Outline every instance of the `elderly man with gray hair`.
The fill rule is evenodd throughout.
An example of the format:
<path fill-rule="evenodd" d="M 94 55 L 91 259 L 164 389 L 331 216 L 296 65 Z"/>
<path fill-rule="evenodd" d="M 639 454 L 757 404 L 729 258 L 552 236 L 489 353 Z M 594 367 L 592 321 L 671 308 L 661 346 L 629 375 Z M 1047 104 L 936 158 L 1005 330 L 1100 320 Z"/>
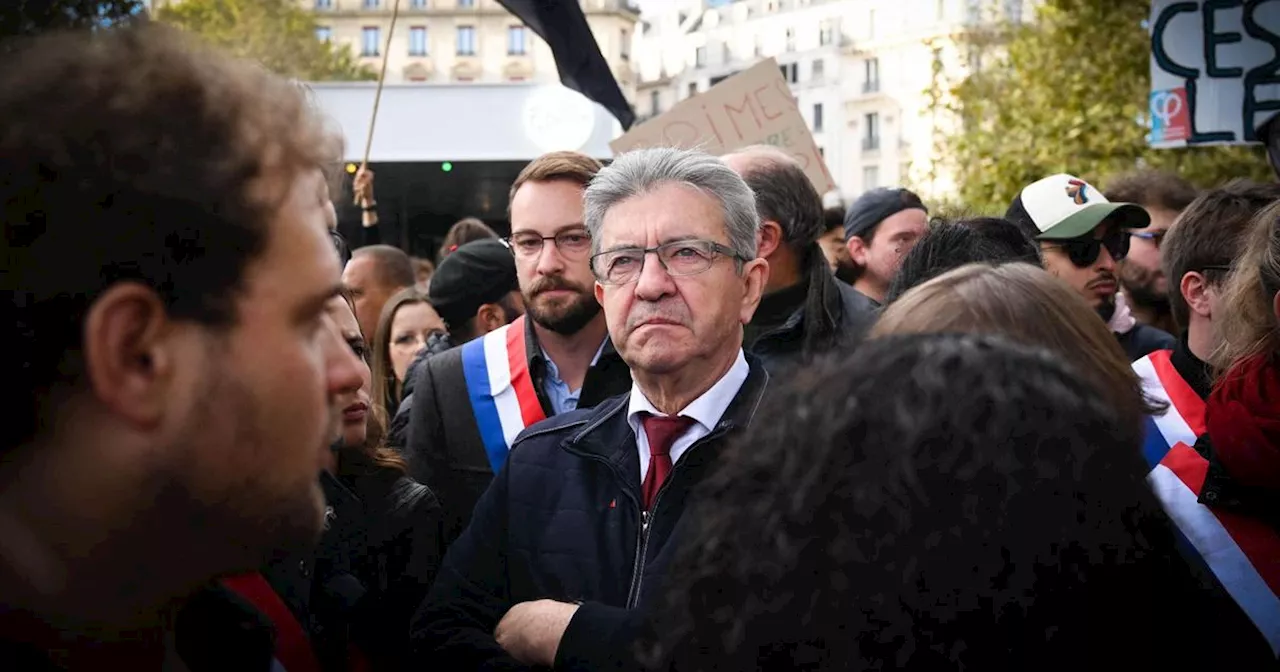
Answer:
<path fill-rule="evenodd" d="M 757 257 L 758 216 L 753 193 L 742 178 L 717 158 L 691 150 L 649 149 L 624 154 L 597 175 L 585 191 L 585 223 L 591 234 L 595 294 L 604 309 L 612 341 L 633 374 L 632 391 L 590 409 L 561 414 L 526 429 L 514 443 L 505 467 L 479 501 L 469 527 L 450 549 L 436 582 L 414 624 L 415 657 L 422 666 L 445 659 L 456 669 L 615 669 L 632 665 L 630 643 L 646 610 L 657 597 L 677 541 L 687 503 L 699 482 L 714 468 L 726 438 L 750 425 L 769 375 L 743 353 L 743 326 L 751 321 L 768 275 L 768 263 Z"/>

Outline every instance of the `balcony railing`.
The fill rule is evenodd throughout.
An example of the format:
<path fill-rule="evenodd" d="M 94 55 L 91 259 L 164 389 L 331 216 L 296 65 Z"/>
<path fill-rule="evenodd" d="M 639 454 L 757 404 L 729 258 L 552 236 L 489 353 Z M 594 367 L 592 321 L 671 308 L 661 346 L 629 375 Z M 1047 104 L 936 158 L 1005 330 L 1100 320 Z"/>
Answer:
<path fill-rule="evenodd" d="M 862 137 L 862 149 L 864 152 L 877 151 L 880 149 L 880 136 L 873 136 L 871 137 Z"/>
<path fill-rule="evenodd" d="M 868 94 L 880 92 L 880 81 L 877 79 L 873 80 L 867 80 L 862 83 L 862 94 Z"/>

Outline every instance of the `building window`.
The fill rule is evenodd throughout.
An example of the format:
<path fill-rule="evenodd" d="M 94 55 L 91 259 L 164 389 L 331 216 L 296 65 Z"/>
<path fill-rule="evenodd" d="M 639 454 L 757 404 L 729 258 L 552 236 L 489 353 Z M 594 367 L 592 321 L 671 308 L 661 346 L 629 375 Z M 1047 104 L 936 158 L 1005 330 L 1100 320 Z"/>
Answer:
<path fill-rule="evenodd" d="M 877 166 L 867 166 L 863 168 L 863 190 L 868 191 L 879 187 L 879 171 Z"/>
<path fill-rule="evenodd" d="M 835 20 L 828 19 L 823 21 L 820 28 L 820 46 L 826 46 L 834 44 L 835 40 Z"/>
<path fill-rule="evenodd" d="M 375 9 L 379 8 L 380 4 L 380 0 L 363 0 L 363 7 L 366 9 Z"/>
<path fill-rule="evenodd" d="M 864 78 L 863 93 L 869 93 L 879 92 L 880 88 L 880 75 L 878 58 L 869 58 L 864 61 Z"/>
<path fill-rule="evenodd" d="M 409 56 L 424 56 L 428 55 L 427 37 L 427 28 L 422 26 L 414 26 L 409 29 Z"/>
<path fill-rule="evenodd" d="M 690 82 L 687 89 L 689 98 L 694 97 L 698 92 L 698 87 L 696 82 Z"/>
<path fill-rule="evenodd" d="M 650 91 L 650 100 L 651 116 L 658 116 L 661 112 L 660 91 Z"/>
<path fill-rule="evenodd" d="M 797 72 L 798 74 L 798 68 L 796 63 L 780 64 L 780 70 L 787 82 L 794 84 L 798 82 Z"/>
<path fill-rule="evenodd" d="M 475 42 L 476 35 L 474 26 L 459 26 L 457 29 L 457 39 L 456 54 L 463 56 L 473 56 L 476 52 L 476 46 Z"/>
<path fill-rule="evenodd" d="M 935 18 L 940 21 L 944 20 L 946 16 L 946 0 L 936 0 L 935 9 Z"/>
<path fill-rule="evenodd" d="M 327 26 L 316 26 L 315 33 L 317 39 L 323 42 L 328 42 L 332 41 L 332 29 Z"/>
<path fill-rule="evenodd" d="M 332 0 L 315 0 L 314 7 L 318 10 L 325 10 L 332 9 Z"/>
<path fill-rule="evenodd" d="M 475 0 L 457 0 L 457 6 L 460 8 L 473 8 L 475 5 Z"/>
<path fill-rule="evenodd" d="M 811 78 L 814 80 L 820 80 L 824 78 L 825 63 L 824 59 L 815 59 L 812 64 L 811 69 Z"/>
<path fill-rule="evenodd" d="M 620 34 L 620 45 L 619 47 L 621 60 L 625 61 L 629 61 L 630 55 L 631 38 L 627 29 L 621 29 Z"/>
<path fill-rule="evenodd" d="M 695 67 L 704 67 L 707 63 L 707 50 L 705 46 L 695 48 Z"/>
<path fill-rule="evenodd" d="M 375 26 L 362 27 L 362 47 L 361 56 L 375 56 L 379 55 L 381 42 L 380 35 L 380 28 Z"/>
<path fill-rule="evenodd" d="M 864 151 L 874 151 L 880 149 L 880 121 L 878 113 L 872 113 L 864 114 L 864 122 L 863 147 Z"/>
<path fill-rule="evenodd" d="M 795 36 L 795 28 L 787 28 L 785 34 L 785 47 L 786 51 L 790 52 L 795 50 L 795 45 L 796 41 Z"/>
<path fill-rule="evenodd" d="M 817 103 L 813 105 L 813 111 L 812 126 L 815 133 L 823 131 L 824 126 L 823 107 L 823 103 Z"/>
<path fill-rule="evenodd" d="M 867 39 L 874 39 L 876 34 L 876 9 L 869 9 L 866 29 Z"/>
<path fill-rule="evenodd" d="M 757 34 L 754 38 L 753 51 L 754 56 L 758 58 L 762 56 L 763 52 L 763 45 L 761 37 Z"/>
<path fill-rule="evenodd" d="M 410 5 L 410 9 L 423 9 L 427 8 L 427 0 L 411 0 Z"/>
<path fill-rule="evenodd" d="M 527 55 L 527 31 L 524 25 L 519 26 L 510 26 L 508 30 L 508 55 Z"/>

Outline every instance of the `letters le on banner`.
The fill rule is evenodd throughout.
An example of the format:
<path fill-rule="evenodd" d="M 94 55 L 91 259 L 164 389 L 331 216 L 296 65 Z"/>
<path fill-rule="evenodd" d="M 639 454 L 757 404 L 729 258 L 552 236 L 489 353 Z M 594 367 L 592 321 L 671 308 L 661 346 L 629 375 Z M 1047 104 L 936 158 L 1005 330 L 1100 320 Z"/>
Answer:
<path fill-rule="evenodd" d="M 1280 110 L 1280 0 L 1153 0 L 1150 26 L 1152 34 L 1151 87 L 1148 112 L 1151 124 L 1150 145 L 1161 148 L 1201 145 L 1258 143 L 1256 128 Z"/>
<path fill-rule="evenodd" d="M 667 112 L 636 127 L 609 144 L 615 154 L 638 148 L 662 146 L 699 149 L 715 155 L 721 155 L 743 147 L 759 144 L 775 145 L 797 158 L 819 193 L 826 193 L 836 187 L 776 61 L 771 57 L 725 80 L 703 93 L 680 102 Z"/>

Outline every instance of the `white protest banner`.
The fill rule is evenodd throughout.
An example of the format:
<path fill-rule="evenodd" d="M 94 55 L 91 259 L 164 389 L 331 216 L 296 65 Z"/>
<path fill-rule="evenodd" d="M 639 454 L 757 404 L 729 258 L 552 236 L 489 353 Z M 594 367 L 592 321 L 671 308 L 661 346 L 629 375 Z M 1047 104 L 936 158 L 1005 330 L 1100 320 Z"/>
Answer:
<path fill-rule="evenodd" d="M 1150 145 L 1160 148 L 1223 144 L 1250 144 L 1258 142 L 1255 128 L 1280 110 L 1280 0 L 1153 0 L 1150 24 L 1152 35 L 1150 114 L 1151 124 Z"/>
<path fill-rule="evenodd" d="M 680 102 L 667 112 L 634 128 L 609 144 L 615 154 L 638 148 L 663 146 L 701 149 L 716 156 L 750 145 L 765 144 L 776 146 L 794 156 L 800 163 L 820 194 L 834 189 L 835 185 L 776 61 L 771 57 L 717 84 L 706 92 Z"/>

